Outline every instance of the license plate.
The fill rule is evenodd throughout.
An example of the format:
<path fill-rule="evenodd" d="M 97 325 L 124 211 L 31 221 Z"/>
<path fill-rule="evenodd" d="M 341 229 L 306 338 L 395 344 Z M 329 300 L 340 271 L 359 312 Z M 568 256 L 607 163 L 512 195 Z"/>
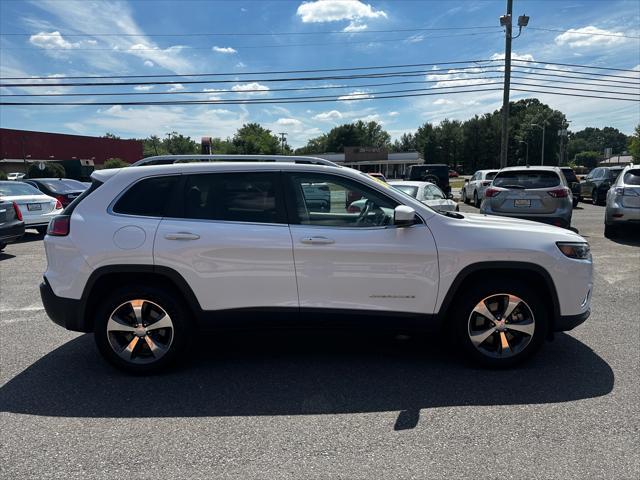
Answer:
<path fill-rule="evenodd" d="M 517 207 L 530 207 L 531 205 L 531 200 L 527 199 L 518 199 L 514 200 L 514 206 Z"/>
<path fill-rule="evenodd" d="M 28 204 L 27 207 L 29 211 L 43 210 L 42 209 L 42 205 L 40 204 Z"/>

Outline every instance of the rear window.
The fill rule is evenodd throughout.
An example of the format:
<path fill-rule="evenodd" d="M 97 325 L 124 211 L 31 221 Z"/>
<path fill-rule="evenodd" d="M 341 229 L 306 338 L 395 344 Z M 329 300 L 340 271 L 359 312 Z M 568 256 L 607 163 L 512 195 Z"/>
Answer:
<path fill-rule="evenodd" d="M 0 197 L 5 196 L 35 195 L 42 195 L 42 192 L 37 189 L 31 185 L 25 183 L 13 181 L 8 181 L 6 182 L 0 182 Z"/>
<path fill-rule="evenodd" d="M 535 189 L 555 187 L 560 185 L 560 178 L 555 172 L 542 170 L 538 171 L 534 170 L 518 170 L 514 171 L 504 171 L 497 174 L 493 181 L 493 186 L 505 188 Z"/>
<path fill-rule="evenodd" d="M 499 172 L 490 172 L 486 174 L 486 180 L 493 180 L 497 174 Z"/>
<path fill-rule="evenodd" d="M 400 185 L 393 185 L 393 187 L 409 195 L 414 198 L 416 198 L 417 197 L 418 187 L 414 186 Z"/>
<path fill-rule="evenodd" d="M 623 179 L 625 184 L 630 185 L 640 185 L 640 169 L 631 169 L 626 172 Z"/>
<path fill-rule="evenodd" d="M 569 168 L 565 169 L 561 169 L 568 183 L 574 182 L 578 182 L 578 180 L 573 170 Z"/>
<path fill-rule="evenodd" d="M 51 190 L 55 192 L 61 192 L 79 190 L 84 190 L 88 187 L 86 185 L 78 181 L 70 179 L 65 180 L 40 181 Z"/>
<path fill-rule="evenodd" d="M 179 178 L 178 176 L 164 176 L 144 179 L 136 183 L 123 194 L 113 207 L 113 212 L 122 214 L 153 217 L 161 217 L 165 216 L 166 211 L 172 191 Z"/>

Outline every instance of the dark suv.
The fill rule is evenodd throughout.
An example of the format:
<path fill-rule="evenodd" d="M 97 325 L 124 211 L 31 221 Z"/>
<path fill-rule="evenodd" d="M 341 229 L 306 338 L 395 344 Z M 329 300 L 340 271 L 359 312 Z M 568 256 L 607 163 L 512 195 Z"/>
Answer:
<path fill-rule="evenodd" d="M 568 185 L 572 193 L 573 199 L 573 207 L 575 208 L 578 204 L 580 200 L 581 194 L 581 187 L 580 182 L 577 177 L 574 171 L 571 167 L 560 167 L 560 169 L 564 175 Z"/>
<path fill-rule="evenodd" d="M 604 205 L 606 198 L 607 192 L 622 171 L 624 167 L 620 166 L 614 167 L 600 167 L 596 168 L 589 173 L 580 184 L 581 190 L 580 195 L 582 200 L 586 197 L 591 198 L 593 205 Z"/>
<path fill-rule="evenodd" d="M 447 194 L 451 194 L 451 188 L 449 182 L 449 167 L 444 164 L 428 164 L 426 165 L 413 165 L 409 167 L 408 173 L 405 179 L 411 181 L 424 181 L 436 184 L 437 186 Z"/>

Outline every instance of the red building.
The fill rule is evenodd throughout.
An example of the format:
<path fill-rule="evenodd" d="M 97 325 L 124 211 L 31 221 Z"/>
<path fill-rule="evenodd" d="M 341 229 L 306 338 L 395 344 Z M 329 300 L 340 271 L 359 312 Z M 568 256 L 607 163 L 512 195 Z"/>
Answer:
<path fill-rule="evenodd" d="M 30 161 L 45 160 L 92 160 L 96 168 L 100 168 L 105 161 L 110 158 L 119 158 L 129 163 L 133 163 L 143 157 L 143 145 L 141 140 L 127 140 L 64 134 L 19 130 L 0 128 L 0 160 L 25 160 Z"/>

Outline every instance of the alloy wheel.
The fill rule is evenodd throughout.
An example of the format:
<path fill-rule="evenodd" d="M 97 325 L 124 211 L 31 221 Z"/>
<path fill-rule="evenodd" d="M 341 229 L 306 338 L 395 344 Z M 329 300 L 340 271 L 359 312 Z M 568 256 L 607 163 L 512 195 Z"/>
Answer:
<path fill-rule="evenodd" d="M 532 340 L 535 330 L 535 320 L 532 310 L 525 301 L 515 295 L 503 293 L 492 295 L 481 300 L 473 309 L 468 318 L 468 335 L 474 347 L 484 355 L 493 358 L 508 358 L 516 355 L 523 351 Z"/>
<path fill-rule="evenodd" d="M 129 363 L 140 364 L 147 364 L 155 362 L 164 356 L 169 350 L 173 341 L 174 333 L 174 326 L 170 316 L 161 306 L 148 300 L 134 299 L 117 306 L 110 315 L 106 326 L 109 345 L 118 356 Z"/>

